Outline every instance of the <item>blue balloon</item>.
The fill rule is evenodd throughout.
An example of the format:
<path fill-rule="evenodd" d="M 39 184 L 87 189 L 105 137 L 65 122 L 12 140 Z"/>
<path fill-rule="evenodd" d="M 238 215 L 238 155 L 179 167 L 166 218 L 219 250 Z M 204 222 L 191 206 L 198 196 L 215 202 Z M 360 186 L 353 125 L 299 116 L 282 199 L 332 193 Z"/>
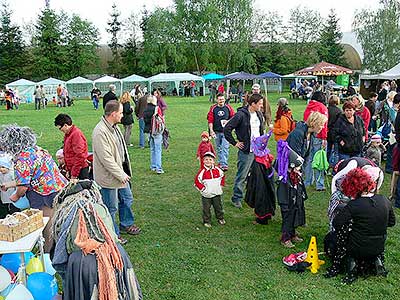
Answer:
<path fill-rule="evenodd" d="M 18 201 L 14 202 L 12 202 L 13 205 L 19 209 L 24 210 L 22 209 L 26 209 L 30 207 L 30 205 L 29 201 L 26 196 L 21 197 Z"/>
<path fill-rule="evenodd" d="M 9 253 L 3 255 L 0 260 L 0 265 L 1 265 L 7 269 L 11 270 L 12 272 L 16 274 L 21 264 L 21 258 L 20 253 Z M 33 253 L 31 252 L 25 252 L 24 255 L 25 264 L 27 264 L 33 255 Z"/>
<path fill-rule="evenodd" d="M 32 274 L 28 276 L 27 283 L 27 288 L 31 293 L 35 300 L 51 300 L 56 294 L 57 296 L 58 288 L 57 281 L 54 276 L 49 275 L 48 273 L 42 272 L 32 273 Z"/>

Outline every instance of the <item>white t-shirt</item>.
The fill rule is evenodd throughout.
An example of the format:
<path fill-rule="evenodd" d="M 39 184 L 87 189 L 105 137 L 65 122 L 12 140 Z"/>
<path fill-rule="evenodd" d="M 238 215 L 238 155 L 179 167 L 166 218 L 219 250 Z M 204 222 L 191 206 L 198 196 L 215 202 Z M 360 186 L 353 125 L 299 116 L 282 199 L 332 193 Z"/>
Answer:
<path fill-rule="evenodd" d="M 259 137 L 260 135 L 260 121 L 258 117 L 256 112 L 250 112 L 250 122 L 251 134 L 251 138 L 255 137 Z"/>

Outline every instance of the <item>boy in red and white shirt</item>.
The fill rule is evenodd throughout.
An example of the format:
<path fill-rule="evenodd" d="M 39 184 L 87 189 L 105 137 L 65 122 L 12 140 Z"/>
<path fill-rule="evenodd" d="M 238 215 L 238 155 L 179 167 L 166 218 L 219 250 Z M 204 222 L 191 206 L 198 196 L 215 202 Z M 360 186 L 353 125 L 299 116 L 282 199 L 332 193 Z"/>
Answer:
<path fill-rule="evenodd" d="M 225 225 L 224 214 L 223 206 L 221 196 L 223 193 L 222 187 L 225 185 L 225 179 L 223 171 L 218 167 L 214 165 L 215 155 L 211 152 L 206 152 L 203 157 L 203 162 L 204 166 L 200 169 L 195 178 L 194 185 L 200 192 L 202 196 L 203 218 L 203 223 L 205 227 L 210 228 L 211 226 L 211 213 L 210 209 L 213 205 L 217 220 L 220 225 Z"/>

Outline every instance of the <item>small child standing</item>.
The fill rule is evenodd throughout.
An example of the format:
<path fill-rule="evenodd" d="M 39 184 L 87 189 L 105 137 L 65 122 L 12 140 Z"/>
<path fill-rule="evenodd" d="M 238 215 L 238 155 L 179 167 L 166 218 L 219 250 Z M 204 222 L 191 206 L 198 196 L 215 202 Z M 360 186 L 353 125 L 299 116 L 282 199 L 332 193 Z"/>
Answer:
<path fill-rule="evenodd" d="M 223 171 L 218 167 L 214 165 L 215 154 L 211 152 L 206 152 L 203 156 L 203 167 L 201 167 L 195 178 L 194 183 L 195 187 L 201 192 L 202 198 L 203 223 L 205 227 L 210 228 L 211 226 L 211 211 L 210 209 L 213 205 L 217 220 L 220 225 L 225 225 L 224 214 L 223 206 L 221 196 L 223 193 L 222 188 L 224 184 L 225 179 Z"/>
<path fill-rule="evenodd" d="M 211 144 L 209 133 L 205 131 L 204 130 L 201 134 L 201 141 L 198 147 L 198 149 L 196 155 L 200 163 L 200 168 L 203 168 L 203 158 L 205 154 L 205 153 L 210 152 L 214 154 L 214 158 L 215 156 L 215 152 L 212 142 Z"/>
<path fill-rule="evenodd" d="M 382 151 L 386 151 L 386 147 L 383 145 L 382 140 L 380 135 L 376 134 L 371 137 L 371 143 L 367 149 L 366 152 L 366 156 L 371 160 L 379 167 L 381 166 Z"/>

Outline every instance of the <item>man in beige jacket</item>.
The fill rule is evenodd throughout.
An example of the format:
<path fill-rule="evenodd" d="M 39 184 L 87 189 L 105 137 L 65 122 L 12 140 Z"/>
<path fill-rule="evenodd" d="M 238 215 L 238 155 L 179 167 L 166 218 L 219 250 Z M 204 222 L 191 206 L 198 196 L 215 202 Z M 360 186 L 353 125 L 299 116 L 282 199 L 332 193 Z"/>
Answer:
<path fill-rule="evenodd" d="M 113 220 L 116 233 L 122 242 L 126 242 L 120 236 L 120 229 L 130 234 L 140 234 L 140 229 L 134 223 L 134 215 L 131 208 L 133 201 L 133 196 L 130 187 L 131 170 L 129 157 L 125 141 L 121 132 L 117 125 L 121 120 L 123 113 L 122 104 L 114 100 L 110 100 L 106 105 L 104 115 L 93 131 L 92 138 L 94 179 L 101 187 L 101 192 L 104 204 L 107 206 Z M 120 225 L 118 226 L 115 218 L 119 208 Z"/>

